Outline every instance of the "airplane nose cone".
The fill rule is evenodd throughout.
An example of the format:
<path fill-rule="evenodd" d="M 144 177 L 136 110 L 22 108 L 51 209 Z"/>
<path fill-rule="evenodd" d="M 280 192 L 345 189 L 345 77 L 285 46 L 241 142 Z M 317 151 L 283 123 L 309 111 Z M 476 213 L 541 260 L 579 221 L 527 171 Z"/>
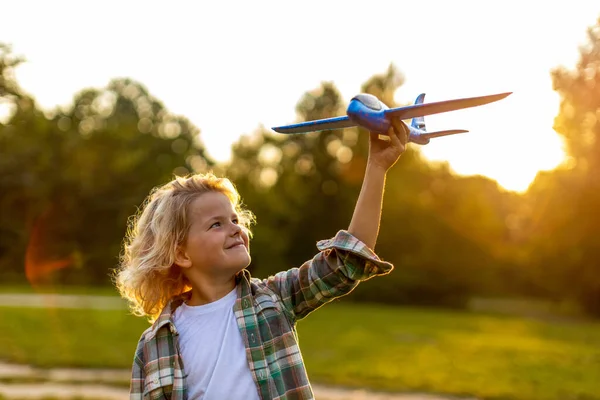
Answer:
<path fill-rule="evenodd" d="M 372 132 L 375 132 L 383 134 L 387 134 L 390 127 L 390 121 L 384 116 L 384 108 L 379 103 L 379 109 L 374 109 L 365 105 L 358 95 L 350 101 L 347 111 L 347 114 L 350 120 L 355 123 Z M 380 101 L 375 98 L 378 102 Z"/>
<path fill-rule="evenodd" d="M 382 109 L 383 108 L 381 103 L 379 99 L 376 97 L 372 95 L 364 93 L 361 93 L 352 98 L 352 100 L 356 100 L 360 101 L 363 105 L 373 110 L 378 111 Z"/>

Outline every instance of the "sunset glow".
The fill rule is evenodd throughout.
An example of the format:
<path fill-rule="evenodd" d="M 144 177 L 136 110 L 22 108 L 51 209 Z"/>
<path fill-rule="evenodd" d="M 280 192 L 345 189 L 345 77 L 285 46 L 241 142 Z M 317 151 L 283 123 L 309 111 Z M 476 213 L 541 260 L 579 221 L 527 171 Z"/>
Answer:
<path fill-rule="evenodd" d="M 78 7 L 64 1 L 38 2 L 32 15 L 30 1 L 11 3 L 11 16 L 0 25 L 0 40 L 12 44 L 14 52 L 28 59 L 16 72 L 18 82 L 45 108 L 68 105 L 76 92 L 88 87 L 102 87 L 115 77 L 129 77 L 144 84 L 171 112 L 188 117 L 202 131 L 201 137 L 210 155 L 223 162 L 229 158 L 231 144 L 261 126 L 270 127 L 296 122 L 295 107 L 302 94 L 319 86 L 322 81 L 333 81 L 346 102 L 360 90 L 360 85 L 374 74 L 382 73 L 393 63 L 406 78 L 396 95 L 398 102 L 412 102 L 421 91 L 427 93 L 426 102 L 512 91 L 513 96 L 491 105 L 426 118 L 428 129 L 468 128 L 467 134 L 435 139 L 421 150 L 429 160 L 446 162 L 459 174 L 480 174 L 495 179 L 508 190 L 524 191 L 539 170 L 552 169 L 565 159 L 560 138 L 552 129 L 560 100 L 553 90 L 549 71 L 561 65 L 571 68 L 577 62 L 579 46 L 586 42 L 586 30 L 600 14 L 600 3 L 583 0 L 572 8 L 556 3 L 545 3 L 543 12 L 532 2 L 423 1 L 416 3 L 375 1 L 370 3 L 346 1 L 287 3 L 278 2 L 238 3 L 234 14 L 225 3 L 179 3 L 165 7 L 164 3 L 133 1 L 86 2 L 83 19 L 55 12 L 63 7 Z M 319 24 L 314 24 L 317 9 Z"/>

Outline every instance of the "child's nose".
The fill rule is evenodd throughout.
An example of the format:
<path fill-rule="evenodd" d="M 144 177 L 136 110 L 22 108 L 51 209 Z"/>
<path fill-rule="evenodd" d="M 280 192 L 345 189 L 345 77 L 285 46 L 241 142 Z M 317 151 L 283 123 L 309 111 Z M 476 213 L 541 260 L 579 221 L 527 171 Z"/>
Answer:
<path fill-rule="evenodd" d="M 233 224 L 233 235 L 239 234 L 242 230 L 241 226 L 238 224 Z"/>

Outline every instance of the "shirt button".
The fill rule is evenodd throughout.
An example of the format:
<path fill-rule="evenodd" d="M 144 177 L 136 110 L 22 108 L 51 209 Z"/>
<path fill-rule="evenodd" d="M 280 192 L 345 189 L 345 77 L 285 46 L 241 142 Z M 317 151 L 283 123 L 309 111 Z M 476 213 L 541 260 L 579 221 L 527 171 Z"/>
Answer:
<path fill-rule="evenodd" d="M 251 332 L 250 339 L 252 343 L 255 343 L 255 335 L 252 333 Z"/>
<path fill-rule="evenodd" d="M 248 308 L 249 302 L 248 304 L 248 300 L 245 299 L 243 303 L 244 308 Z"/>
<path fill-rule="evenodd" d="M 154 379 L 153 383 L 154 381 L 154 384 L 158 384 L 159 383 L 158 379 Z"/>

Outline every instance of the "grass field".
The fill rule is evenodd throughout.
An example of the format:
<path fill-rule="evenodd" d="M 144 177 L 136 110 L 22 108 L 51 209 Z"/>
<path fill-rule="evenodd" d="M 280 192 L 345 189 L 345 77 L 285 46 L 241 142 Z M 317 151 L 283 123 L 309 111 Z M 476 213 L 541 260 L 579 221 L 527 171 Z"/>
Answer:
<path fill-rule="evenodd" d="M 324 307 L 298 323 L 300 343 L 312 382 L 395 391 L 415 391 L 475 396 L 482 399 L 532 400 L 600 400 L 600 322 L 539 321 L 517 317 L 424 309 L 362 305 L 342 301 Z M 8 308 L 0 308 L 0 360 L 50 367 L 65 366 L 112 368 L 130 368 L 133 352 L 140 334 L 148 326 L 145 320 L 127 315 L 125 310 L 73 310 Z"/>

